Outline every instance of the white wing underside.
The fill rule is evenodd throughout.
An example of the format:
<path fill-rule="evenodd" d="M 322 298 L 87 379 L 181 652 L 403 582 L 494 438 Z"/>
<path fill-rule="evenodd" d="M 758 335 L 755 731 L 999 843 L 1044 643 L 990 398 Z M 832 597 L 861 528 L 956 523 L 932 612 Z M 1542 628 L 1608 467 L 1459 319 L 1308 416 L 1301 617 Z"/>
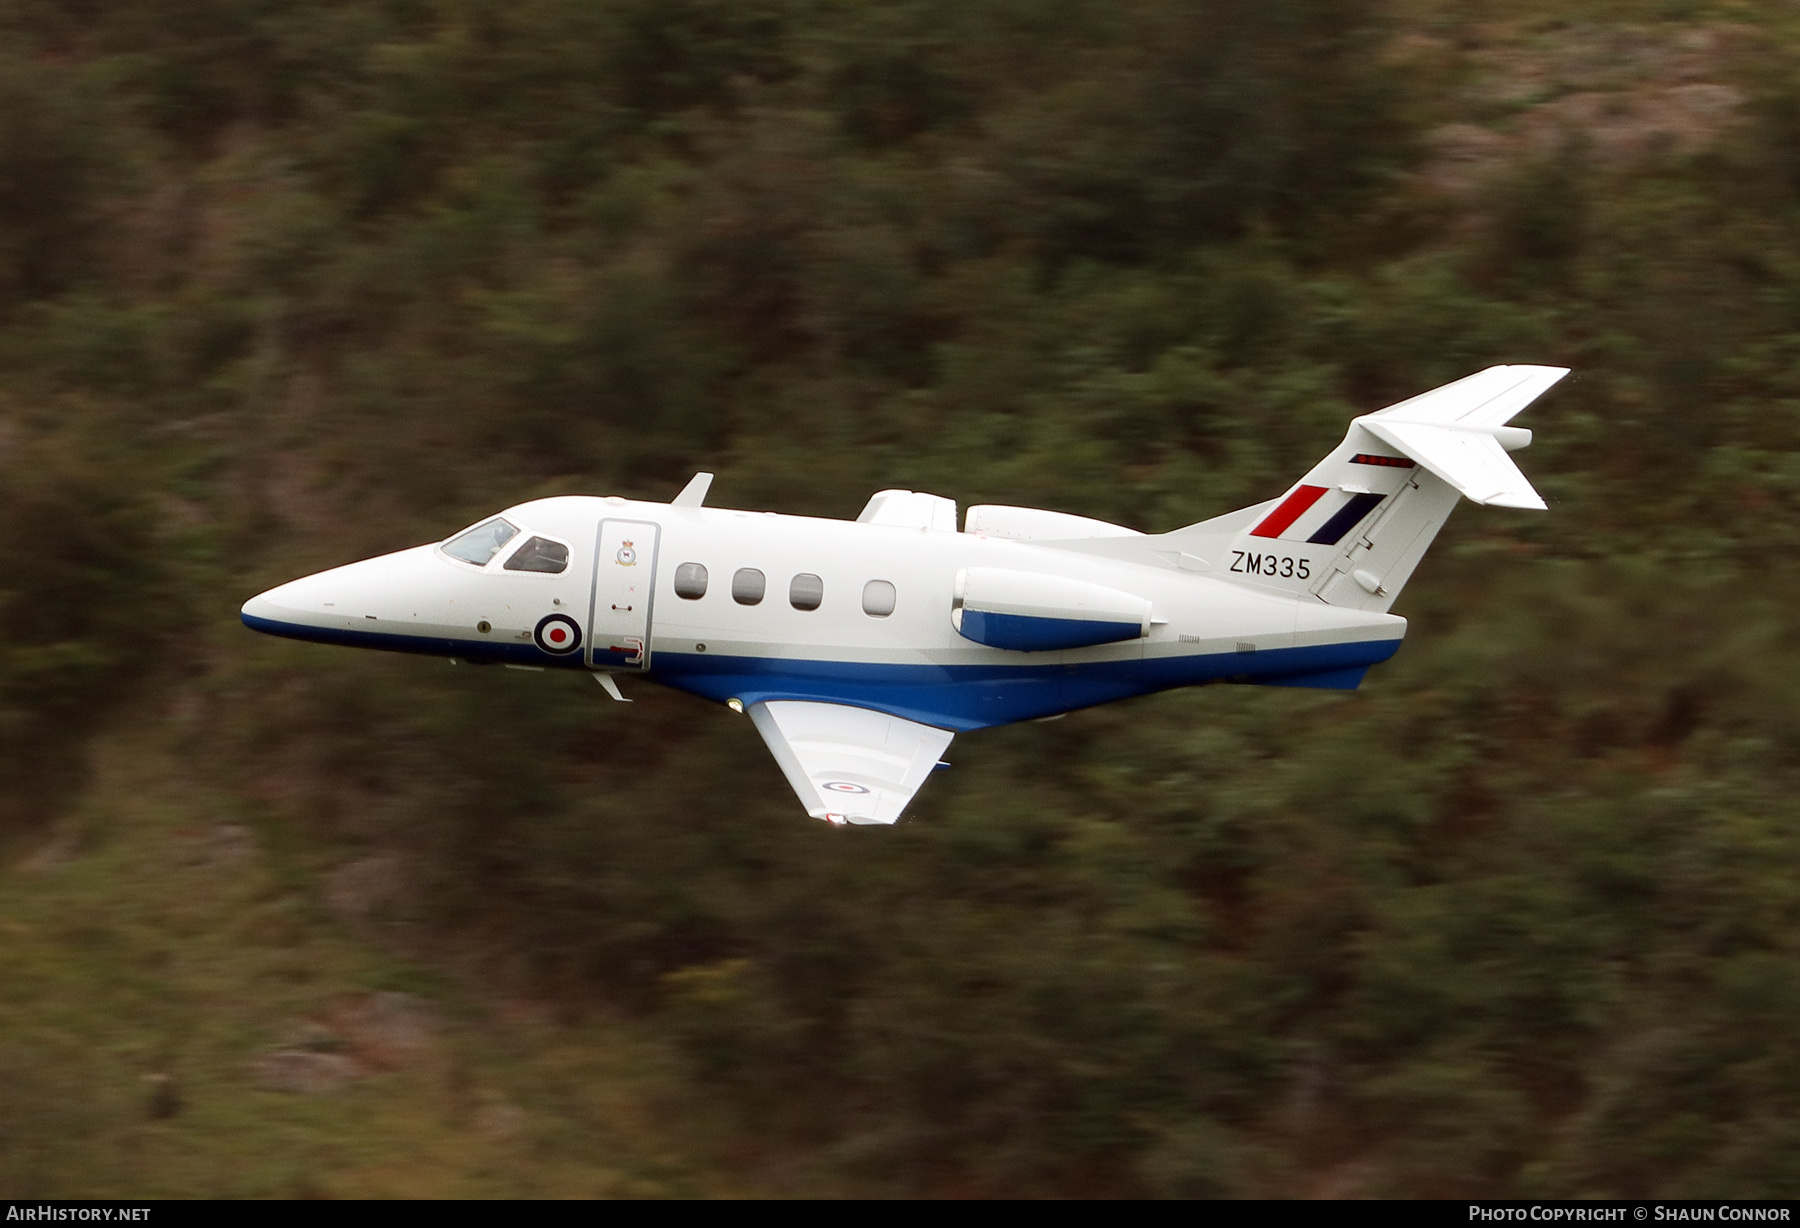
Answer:
<path fill-rule="evenodd" d="M 748 713 L 810 816 L 859 824 L 893 824 L 938 762 L 954 736 L 951 732 L 866 709 L 837 704 L 802 701 L 770 701 L 751 705 Z"/>
<path fill-rule="evenodd" d="M 1435 425 L 1362 419 L 1360 423 L 1383 441 L 1446 481 L 1475 503 L 1544 511 L 1545 503 L 1494 436 L 1471 430 L 1444 429 Z"/>

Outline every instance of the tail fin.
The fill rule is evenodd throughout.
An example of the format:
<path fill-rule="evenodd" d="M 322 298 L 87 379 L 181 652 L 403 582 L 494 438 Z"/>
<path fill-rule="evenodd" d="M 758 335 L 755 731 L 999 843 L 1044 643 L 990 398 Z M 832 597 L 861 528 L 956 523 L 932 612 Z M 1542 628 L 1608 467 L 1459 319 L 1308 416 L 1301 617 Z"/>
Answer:
<path fill-rule="evenodd" d="M 1542 510 L 1547 506 L 1506 453 L 1529 445 L 1531 432 L 1505 423 L 1568 373 L 1563 367 L 1496 366 L 1353 421 L 1343 443 L 1278 500 L 1222 516 L 1163 536 L 1178 558 L 1191 560 L 1223 577 L 1295 595 L 1310 594 L 1328 604 L 1377 611 L 1388 610 L 1461 495 L 1481 504 Z"/>

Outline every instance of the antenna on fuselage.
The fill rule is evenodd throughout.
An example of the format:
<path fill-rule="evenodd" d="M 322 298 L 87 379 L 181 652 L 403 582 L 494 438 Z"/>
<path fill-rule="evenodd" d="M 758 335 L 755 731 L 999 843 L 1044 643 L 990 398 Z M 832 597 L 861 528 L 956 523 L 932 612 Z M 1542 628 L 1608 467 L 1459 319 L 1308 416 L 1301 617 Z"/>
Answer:
<path fill-rule="evenodd" d="M 694 507 L 702 506 L 715 474 L 707 472 L 698 472 L 671 501 L 671 506 Z"/>

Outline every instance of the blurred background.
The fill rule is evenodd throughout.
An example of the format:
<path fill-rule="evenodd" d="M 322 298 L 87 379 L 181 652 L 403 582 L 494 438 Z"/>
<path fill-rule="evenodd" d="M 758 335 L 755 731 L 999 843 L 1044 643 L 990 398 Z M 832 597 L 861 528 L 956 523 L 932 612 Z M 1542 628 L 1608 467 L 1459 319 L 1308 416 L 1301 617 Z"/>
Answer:
<path fill-rule="evenodd" d="M 0 0 L 0 1195 L 1800 1195 L 1800 441 L 1800 23 L 1789 4 L 1693 0 Z M 269 640 L 237 624 L 242 600 L 296 574 L 442 537 L 498 507 L 554 492 L 668 499 L 696 468 L 716 469 L 715 504 L 849 518 L 880 487 L 1059 509 L 1159 532 L 1275 495 L 1340 438 L 1347 419 L 1498 361 L 1576 369 L 1523 419 L 1539 442 L 1520 458 L 1551 512 L 1462 508 L 1396 609 L 1414 623 L 1405 649 L 1353 695 L 1214 686 L 964 737 L 898 829 L 836 832 L 805 818 L 748 720 L 645 684 L 616 706 L 586 679 L 480 670 Z"/>

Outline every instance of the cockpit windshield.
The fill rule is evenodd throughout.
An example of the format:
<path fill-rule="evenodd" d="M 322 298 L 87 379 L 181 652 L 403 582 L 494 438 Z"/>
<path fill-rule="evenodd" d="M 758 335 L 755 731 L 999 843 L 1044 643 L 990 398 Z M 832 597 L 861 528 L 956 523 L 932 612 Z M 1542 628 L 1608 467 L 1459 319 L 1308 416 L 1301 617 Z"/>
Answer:
<path fill-rule="evenodd" d="M 559 574 L 566 571 L 570 552 L 567 546 L 543 537 L 532 537 L 515 551 L 503 565 L 503 570 Z"/>
<path fill-rule="evenodd" d="M 496 517 L 461 533 L 443 544 L 443 551 L 452 557 L 479 566 L 485 566 L 519 530 L 503 518 Z"/>

